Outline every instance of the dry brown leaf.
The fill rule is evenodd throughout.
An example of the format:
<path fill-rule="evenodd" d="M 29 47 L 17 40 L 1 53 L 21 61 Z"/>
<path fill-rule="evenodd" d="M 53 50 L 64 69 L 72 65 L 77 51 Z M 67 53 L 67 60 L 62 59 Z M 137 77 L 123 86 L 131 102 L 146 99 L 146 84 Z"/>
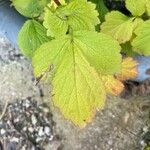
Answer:
<path fill-rule="evenodd" d="M 116 75 L 116 78 L 121 81 L 122 81 L 135 78 L 137 75 L 138 74 L 137 67 L 138 64 L 137 61 L 136 62 L 133 58 L 129 57 L 126 57 L 128 58 L 123 59 L 121 71 L 120 73 Z"/>

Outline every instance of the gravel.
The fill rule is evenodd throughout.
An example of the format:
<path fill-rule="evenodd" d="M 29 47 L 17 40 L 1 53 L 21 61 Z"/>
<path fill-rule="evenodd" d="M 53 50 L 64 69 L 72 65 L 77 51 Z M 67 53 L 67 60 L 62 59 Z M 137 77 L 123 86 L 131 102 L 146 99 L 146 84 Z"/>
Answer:
<path fill-rule="evenodd" d="M 27 99 L 22 100 L 15 102 L 17 103 L 9 104 L 8 106 L 4 116 L 0 122 L 0 138 L 2 142 L 3 147 L 7 147 L 8 145 L 17 149 L 18 150 L 24 150 L 22 149 L 28 150 L 32 150 L 30 149 L 37 150 L 42 150 L 44 145 L 53 141 L 55 136 L 53 132 L 54 128 L 54 122 L 52 119 L 52 115 L 49 110 L 49 108 L 45 105 L 38 105 L 36 101 L 29 98 Z M 9 147 L 8 150 L 10 149 L 11 150 Z"/>
<path fill-rule="evenodd" d="M 20 149 L 29 150 L 35 149 L 54 150 L 124 150 L 141 150 L 141 143 L 145 144 L 145 140 L 143 138 L 146 133 L 148 114 L 150 103 L 150 96 L 140 97 L 131 97 L 127 100 L 121 99 L 123 98 L 108 96 L 106 106 L 103 111 L 98 112 L 94 120 L 83 129 L 80 129 L 65 119 L 59 111 L 51 105 L 49 110 L 45 102 L 51 103 L 50 96 L 50 87 L 41 83 L 37 86 L 35 86 L 31 63 L 28 59 L 21 55 L 19 50 L 15 49 L 5 40 L 0 38 L 0 106 L 2 111 L 7 100 L 8 102 L 8 106 L 4 116 L 1 121 L 0 130 L 0 150 L 3 150 L 2 147 L 7 150 L 22 150 Z"/>

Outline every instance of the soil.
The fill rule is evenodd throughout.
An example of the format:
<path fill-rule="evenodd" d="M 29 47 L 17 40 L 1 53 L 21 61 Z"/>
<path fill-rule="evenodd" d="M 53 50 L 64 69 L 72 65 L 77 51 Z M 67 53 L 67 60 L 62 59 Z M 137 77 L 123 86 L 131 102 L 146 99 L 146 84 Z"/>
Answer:
<path fill-rule="evenodd" d="M 148 136 L 149 128 L 148 120 L 149 116 L 150 98 L 147 88 L 148 82 L 147 80 L 146 82 L 138 84 L 131 82 L 126 83 L 129 90 L 126 90 L 125 95 L 127 99 L 118 97 L 108 96 L 105 109 L 101 111 L 97 112 L 95 119 L 90 123 L 83 129 L 81 129 L 73 125 L 70 121 L 66 120 L 58 110 L 51 104 L 50 107 L 49 113 L 52 114 L 51 117 L 45 116 L 49 121 L 49 126 L 52 131 L 52 135 L 57 135 L 52 141 L 48 141 L 44 143 L 40 148 L 46 150 L 110 150 L 142 150 L 142 149 L 146 142 L 149 142 Z M 48 85 L 41 83 L 37 86 L 35 86 L 35 80 L 32 72 L 32 68 L 30 60 L 26 59 L 21 55 L 19 50 L 13 48 L 8 42 L 8 41 L 1 38 L 0 41 L 0 107 L 1 114 L 7 101 L 9 103 L 8 108 L 5 114 L 7 117 L 9 106 L 13 106 L 14 108 L 23 108 L 18 106 L 23 100 L 27 100 L 30 96 L 32 103 L 37 102 L 36 106 L 34 109 L 35 112 L 38 111 L 39 106 L 45 103 L 48 105 L 52 103 L 49 94 L 51 89 Z M 28 145 L 32 145 L 34 143 L 18 129 L 14 134 L 11 139 L 16 140 L 15 136 L 20 137 L 25 140 Z M 0 139 L 0 150 L 4 143 L 4 137 L 1 133 Z M 143 84 L 146 88 L 147 94 L 143 92 L 140 89 Z M 27 126 L 26 119 L 28 118 L 24 118 L 24 123 L 20 119 L 18 123 L 22 123 Z M 2 134 L 4 132 L 3 128 L 8 132 L 7 128 L 1 127 L 0 125 L 0 130 Z M 4 118 L 5 120 L 10 121 L 9 117 Z M 14 149 L 19 150 L 15 144 L 14 145 Z M 44 123 L 40 124 L 43 128 Z M 134 92 L 136 88 L 139 91 Z M 10 143 L 10 139 L 6 140 Z M 34 146 L 38 146 L 37 142 Z M 19 118 L 20 113 L 17 113 Z M 14 107 L 16 105 L 18 107 Z M 50 120 L 52 120 L 52 124 Z M 11 126 L 7 126 L 8 128 Z"/>
<path fill-rule="evenodd" d="M 148 95 L 146 96 L 150 95 L 150 79 L 148 79 L 142 82 L 128 81 L 124 82 L 125 88 L 121 95 L 121 97 L 128 99 L 129 97 L 137 95 L 139 96 L 143 96 Z"/>

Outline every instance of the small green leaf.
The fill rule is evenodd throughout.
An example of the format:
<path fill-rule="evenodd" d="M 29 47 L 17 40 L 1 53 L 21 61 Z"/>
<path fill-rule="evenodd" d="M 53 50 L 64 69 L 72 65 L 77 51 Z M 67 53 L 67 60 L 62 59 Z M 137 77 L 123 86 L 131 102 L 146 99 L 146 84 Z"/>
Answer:
<path fill-rule="evenodd" d="M 99 13 L 99 17 L 102 22 L 104 21 L 105 17 L 105 16 L 108 12 L 109 11 L 107 7 L 105 6 L 104 1 L 104 0 L 89 0 L 92 2 L 96 4 L 96 9 L 97 9 Z"/>
<path fill-rule="evenodd" d="M 19 13 L 27 17 L 31 17 L 30 18 L 39 16 L 42 12 L 43 12 L 44 8 L 49 1 L 50 0 L 11 0 L 13 5 Z"/>
<path fill-rule="evenodd" d="M 124 43 L 130 40 L 131 39 L 134 27 L 133 20 L 134 18 L 133 17 L 131 18 L 126 16 L 118 11 L 113 11 L 109 13 L 106 16 L 105 20 L 106 20 L 101 26 L 101 30 L 102 32 L 112 36 L 115 39 L 119 41 L 119 43 Z"/>
<path fill-rule="evenodd" d="M 150 16 L 150 1 L 146 1 L 146 11 L 148 16 Z"/>
<path fill-rule="evenodd" d="M 18 35 L 18 43 L 19 47 L 22 51 L 23 54 L 29 57 L 33 57 L 32 56 L 38 47 L 42 44 L 50 40 L 50 39 L 46 34 L 46 30 L 41 24 L 34 20 L 28 20 L 28 22 L 27 20 L 21 29 Z"/>
<path fill-rule="evenodd" d="M 76 1 L 71 1 L 68 5 L 59 7 L 55 10 L 57 11 L 52 11 L 50 7 L 48 8 L 46 8 L 45 13 L 44 21 L 43 25 L 48 29 L 48 35 L 52 36 L 53 37 L 58 37 L 67 33 L 69 27 L 71 27 L 74 31 L 81 30 L 95 30 L 95 26 L 100 23 L 98 16 L 99 15 L 97 11 L 95 10 L 96 6 L 90 2 L 88 2 L 85 0 L 74 0 Z"/>
<path fill-rule="evenodd" d="M 135 32 L 137 36 L 137 37 L 133 40 L 132 45 L 133 46 L 135 51 L 140 54 L 148 56 L 150 55 L 150 20 L 147 20 L 149 21 L 145 21 L 140 27 L 139 26 Z"/>
<path fill-rule="evenodd" d="M 119 49 L 120 49 L 119 44 L 113 40 L 113 39 L 106 35 L 90 31 L 79 31 L 73 33 L 73 36 L 71 35 L 62 36 L 49 42 L 44 44 L 36 51 L 32 61 L 34 69 L 35 76 L 39 77 L 43 72 L 45 72 L 50 65 L 54 65 L 54 69 L 52 73 L 53 99 L 54 105 L 58 107 L 62 112 L 66 118 L 71 120 L 77 125 L 81 126 L 81 127 L 85 126 L 87 122 L 91 121 L 91 120 L 95 114 L 96 109 L 100 109 L 104 107 L 105 99 L 105 89 L 102 82 L 98 72 L 106 72 L 113 73 L 119 70 L 117 67 L 120 62 L 121 57 Z"/>
<path fill-rule="evenodd" d="M 126 1 L 126 6 L 128 10 L 132 13 L 133 16 L 139 16 L 143 15 L 146 9 L 146 0 L 126 0 L 125 3 Z"/>

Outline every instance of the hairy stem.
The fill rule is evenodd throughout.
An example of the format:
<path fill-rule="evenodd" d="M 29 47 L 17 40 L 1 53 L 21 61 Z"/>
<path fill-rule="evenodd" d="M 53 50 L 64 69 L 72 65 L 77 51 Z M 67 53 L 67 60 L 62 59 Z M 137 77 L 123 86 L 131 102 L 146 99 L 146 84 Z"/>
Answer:
<path fill-rule="evenodd" d="M 54 2 L 58 5 L 56 6 L 60 6 L 62 4 L 58 1 L 60 0 L 54 0 Z"/>

